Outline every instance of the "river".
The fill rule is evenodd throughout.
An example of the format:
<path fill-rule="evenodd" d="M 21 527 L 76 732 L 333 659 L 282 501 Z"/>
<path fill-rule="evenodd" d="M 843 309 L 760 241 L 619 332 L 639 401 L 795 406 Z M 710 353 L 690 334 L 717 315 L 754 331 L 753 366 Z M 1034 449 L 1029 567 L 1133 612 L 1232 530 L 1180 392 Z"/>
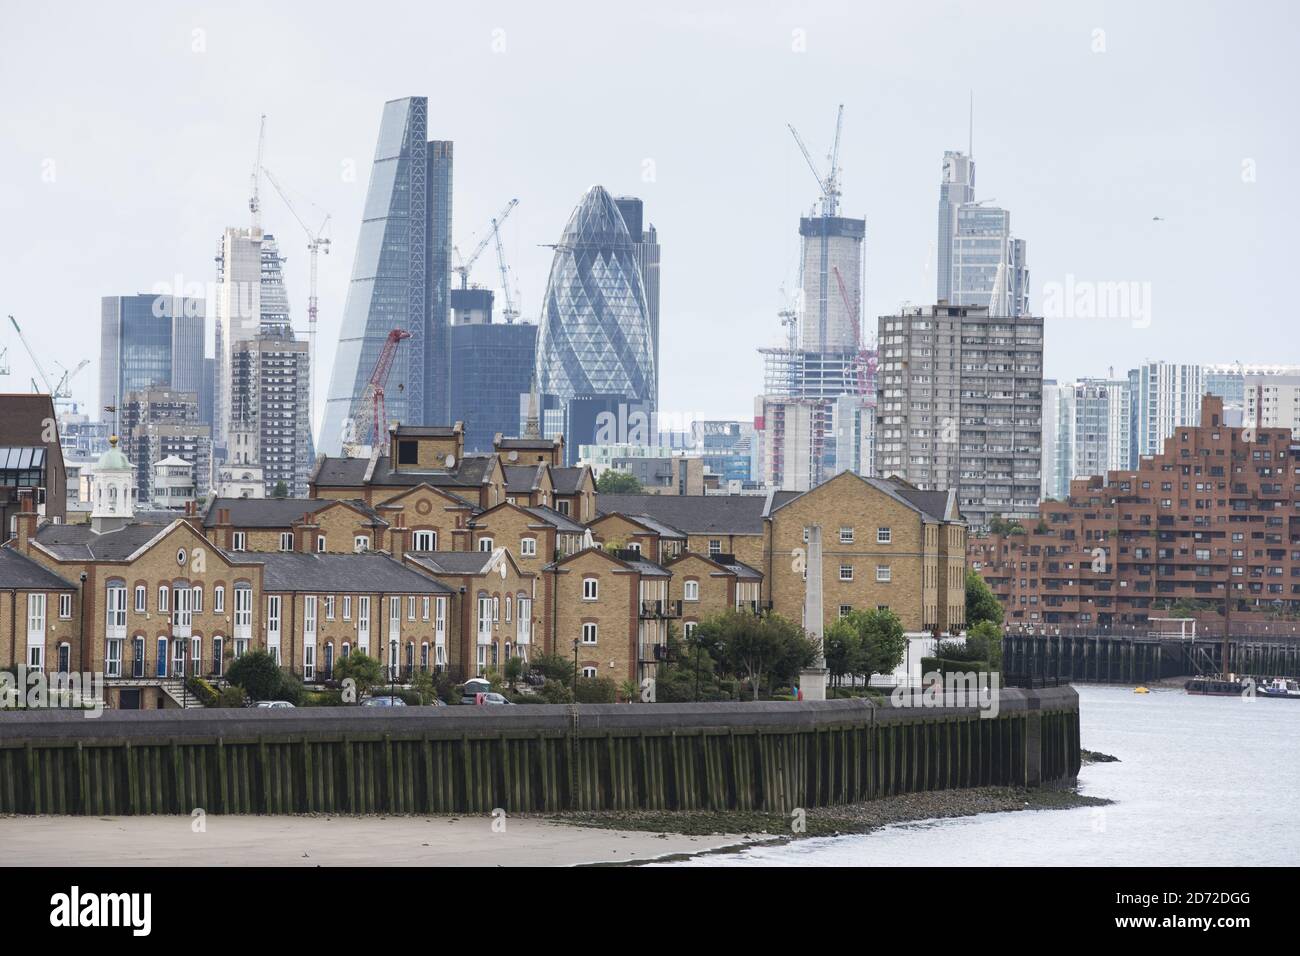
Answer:
<path fill-rule="evenodd" d="M 727 855 L 701 857 L 678 864 L 702 866 L 775 865 L 941 865 L 945 866 L 1128 865 L 1294 865 L 1300 861 L 1300 701 L 1197 697 L 1172 689 L 1137 695 L 1129 688 L 1081 685 L 1079 689 L 1083 748 L 1119 757 L 1120 762 L 1085 764 L 1079 775 L 1080 792 L 1113 800 L 1110 806 L 992 814 L 890 826 L 866 835 L 809 839 Z"/>

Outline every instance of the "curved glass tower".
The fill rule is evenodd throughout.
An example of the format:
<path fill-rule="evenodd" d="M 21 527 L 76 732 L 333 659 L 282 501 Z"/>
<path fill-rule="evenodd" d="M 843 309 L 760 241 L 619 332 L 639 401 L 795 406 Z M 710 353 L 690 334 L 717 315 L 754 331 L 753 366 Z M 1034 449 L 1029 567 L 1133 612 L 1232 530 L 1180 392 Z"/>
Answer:
<path fill-rule="evenodd" d="M 637 246 L 615 202 L 602 186 L 594 186 L 587 192 L 571 216 L 556 249 L 550 273 L 538 337 L 537 368 L 539 390 L 563 405 L 576 398 L 611 397 L 654 405 L 656 372 L 652 332 Z"/>

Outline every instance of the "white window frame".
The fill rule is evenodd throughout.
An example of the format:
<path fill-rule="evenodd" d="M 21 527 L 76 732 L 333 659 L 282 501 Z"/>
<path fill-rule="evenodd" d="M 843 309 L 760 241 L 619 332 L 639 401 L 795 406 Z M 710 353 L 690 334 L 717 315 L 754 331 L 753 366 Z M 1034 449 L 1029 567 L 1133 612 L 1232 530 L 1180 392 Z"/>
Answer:
<path fill-rule="evenodd" d="M 331 621 L 335 619 L 335 606 L 336 600 L 335 595 L 326 595 L 324 598 L 324 605 L 325 619 Z"/>
<path fill-rule="evenodd" d="M 839 580 L 842 582 L 850 582 L 854 580 L 854 569 L 852 565 L 842 563 L 839 567 Z"/>
<path fill-rule="evenodd" d="M 683 585 L 683 600 L 687 602 L 698 602 L 699 598 L 699 582 L 695 580 L 686 580 Z"/>
<path fill-rule="evenodd" d="M 370 539 L 369 535 L 354 535 L 354 553 L 362 553 L 370 549 Z"/>
<path fill-rule="evenodd" d="M 291 552 L 295 550 L 294 545 L 294 536 L 293 532 L 280 532 L 279 549 L 282 552 Z"/>
<path fill-rule="evenodd" d="M 214 599 L 213 604 L 213 612 L 219 614 L 224 613 L 225 607 L 225 588 L 222 584 L 214 587 L 213 595 Z"/>
<path fill-rule="evenodd" d="M 537 539 L 534 537 L 526 537 L 521 539 L 520 546 L 520 553 L 521 557 L 534 557 L 537 553 Z"/>
<path fill-rule="evenodd" d="M 241 531 L 232 533 L 232 551 L 241 552 L 246 551 L 246 533 Z"/>
<path fill-rule="evenodd" d="M 598 624 L 594 622 L 584 622 L 582 626 L 580 644 L 583 646 L 595 646 L 598 642 Z"/>
<path fill-rule="evenodd" d="M 876 570 L 876 581 L 879 583 L 890 583 L 892 576 L 891 566 L 887 565 L 877 565 Z"/>
<path fill-rule="evenodd" d="M 583 579 L 583 589 L 582 600 L 593 602 L 599 600 L 599 579 L 594 577 L 587 577 Z"/>
<path fill-rule="evenodd" d="M 267 613 L 267 649 L 275 658 L 278 664 L 280 657 L 282 622 L 282 595 L 267 595 L 266 615 Z"/>
<path fill-rule="evenodd" d="M 69 620 L 72 616 L 72 599 L 73 597 L 71 593 L 61 593 L 59 596 L 59 618 L 62 620 Z"/>
<path fill-rule="evenodd" d="M 358 598 L 357 607 L 357 620 L 358 646 L 363 653 L 369 653 L 370 645 L 370 596 L 361 594 Z"/>
<path fill-rule="evenodd" d="M 839 527 L 839 542 L 843 544 L 850 544 L 855 542 L 855 529 L 852 527 Z"/>
<path fill-rule="evenodd" d="M 494 548 L 494 539 L 490 536 L 486 536 L 479 539 L 477 550 L 481 552 L 491 552 Z"/>
<path fill-rule="evenodd" d="M 147 613 L 147 588 L 143 585 L 137 585 L 134 589 L 133 608 L 136 613 Z M 125 585 L 123 589 L 125 592 Z"/>
<path fill-rule="evenodd" d="M 204 609 L 204 590 L 202 585 L 193 585 L 191 588 L 191 613 L 203 613 Z"/>
<path fill-rule="evenodd" d="M 412 550 L 417 551 L 432 552 L 437 550 L 437 532 L 432 530 L 425 529 L 417 530 L 412 533 Z"/>
<path fill-rule="evenodd" d="M 170 588 L 166 585 L 160 585 L 157 592 L 157 610 L 160 614 L 169 612 L 170 598 Z"/>
<path fill-rule="evenodd" d="M 888 526 L 882 526 L 877 529 L 876 543 L 881 544 L 887 544 L 892 543 L 892 528 Z"/>
<path fill-rule="evenodd" d="M 37 669 L 43 669 L 46 635 L 47 595 L 43 592 L 29 592 L 27 602 L 27 626 L 28 666 Z M 32 655 L 35 648 L 39 648 L 39 657 L 35 659 Z"/>

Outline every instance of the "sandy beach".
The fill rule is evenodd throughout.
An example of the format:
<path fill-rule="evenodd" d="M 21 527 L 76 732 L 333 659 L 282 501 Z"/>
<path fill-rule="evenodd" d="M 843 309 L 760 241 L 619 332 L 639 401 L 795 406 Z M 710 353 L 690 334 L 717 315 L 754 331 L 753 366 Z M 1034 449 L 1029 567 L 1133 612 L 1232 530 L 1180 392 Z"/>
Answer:
<path fill-rule="evenodd" d="M 761 842 L 772 837 L 727 834 L 689 835 L 585 828 L 532 817 L 508 818 L 495 824 L 491 817 L 207 816 L 203 832 L 194 832 L 195 820 L 177 816 L 105 817 L 24 816 L 0 818 L 0 845 L 6 846 L 6 858 L 40 866 L 504 866 L 558 866 L 635 863 L 673 855 L 702 853 Z"/>

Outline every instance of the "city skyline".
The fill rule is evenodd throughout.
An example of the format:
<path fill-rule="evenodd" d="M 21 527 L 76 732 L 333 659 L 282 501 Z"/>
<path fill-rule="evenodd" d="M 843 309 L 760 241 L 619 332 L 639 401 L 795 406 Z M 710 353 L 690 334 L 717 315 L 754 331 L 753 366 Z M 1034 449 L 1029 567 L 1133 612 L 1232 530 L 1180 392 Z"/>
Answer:
<path fill-rule="evenodd" d="M 410 29 L 410 50 L 426 52 L 445 74 L 471 73 L 472 96 L 442 95 L 427 57 L 404 58 L 367 42 L 384 17 L 345 33 L 282 10 L 269 14 L 277 42 L 233 32 L 246 10 L 155 9 L 132 24 L 131 41 L 156 53 L 148 68 L 103 62 L 121 29 L 106 12 L 87 7 L 72 30 L 51 14 L 25 9 L 10 36 L 59 37 L 59 42 L 8 48 L 0 72 L 12 88 L 22 76 L 42 77 L 10 110 L 17 147 L 0 159 L 0 188 L 18 223 L 1 241 L 8 302 L 48 367 L 96 355 L 69 343 L 90 338 L 101 296 L 213 283 L 211 235 L 244 220 L 259 114 L 269 115 L 265 161 L 295 196 L 331 213 L 332 255 L 322 259 L 315 406 L 319 423 L 353 261 L 381 103 L 395 97 L 430 93 L 429 137 L 458 144 L 454 241 L 464 249 L 480 236 L 505 197 L 520 196 L 520 206 L 504 228 L 506 254 L 522 294 L 522 318 L 537 320 L 553 243 L 577 195 L 593 183 L 645 201 L 649 220 L 671 240 L 663 249 L 661 405 L 715 417 L 748 417 L 762 362 L 751 347 L 781 343 L 779 287 L 796 285 L 799 238 L 791 223 L 814 205 L 816 187 L 783 124 L 799 126 L 817 159 L 829 143 L 828 117 L 836 102 L 845 102 L 843 210 L 868 219 L 865 325 L 907 303 L 926 305 L 934 289 L 934 187 L 944 151 L 967 148 L 968 92 L 974 91 L 974 157 L 981 171 L 979 193 L 1016 212 L 1015 232 L 1033 243 L 1030 312 L 1040 313 L 1049 283 L 1149 282 L 1154 305 L 1148 317 L 1089 318 L 1066 302 L 1065 317 L 1047 316 L 1045 376 L 1070 380 L 1157 357 L 1172 361 L 1263 360 L 1259 351 L 1224 355 L 1215 337 L 1224 314 L 1249 313 L 1254 333 L 1280 338 L 1287 326 L 1270 290 L 1249 277 L 1285 273 L 1285 228 L 1298 211 L 1280 173 L 1297 133 L 1275 120 L 1297 68 L 1280 50 L 1293 13 L 1281 5 L 1226 23 L 1194 10 L 1172 23 L 1155 11 L 1072 9 L 1066 16 L 1013 5 L 965 21 L 961 37 L 937 31 L 925 10 L 889 12 L 864 55 L 848 25 L 869 23 L 850 6 L 700 13 L 676 6 L 560 25 L 525 7 L 456 15 L 455 45 Z M 625 71 L 616 91 L 587 88 L 581 111 L 601 122 L 560 133 L 552 112 L 584 72 L 671 42 L 683 50 L 672 70 Z M 264 226 L 280 237 L 294 323 L 305 330 L 307 267 L 305 239 L 279 198 L 263 190 Z M 20 392 L 34 370 L 8 334 L 13 373 L 0 387 Z M 301 69 L 345 49 L 354 65 L 333 75 Z M 96 376 L 74 383 L 83 408 L 96 401 Z M 254 57 L 267 63 L 257 75 L 231 76 L 230 66 Z M 1210 79 L 1194 65 L 1207 55 L 1231 67 Z M 923 40 L 937 53 L 919 61 L 898 50 Z M 1158 71 L 1182 96 L 1134 80 Z M 480 264 L 473 279 L 495 287 L 493 271 Z M 564 50 L 588 49 L 584 62 L 569 65 Z M 1033 112 L 1033 138 L 1014 116 Z M 744 103 L 733 103 L 732 80 L 748 91 Z M 1002 30 L 1011 19 L 1021 28 L 1013 41 Z M 606 52 L 594 41 L 618 35 Z M 103 146 L 87 155 L 86 136 Z"/>

